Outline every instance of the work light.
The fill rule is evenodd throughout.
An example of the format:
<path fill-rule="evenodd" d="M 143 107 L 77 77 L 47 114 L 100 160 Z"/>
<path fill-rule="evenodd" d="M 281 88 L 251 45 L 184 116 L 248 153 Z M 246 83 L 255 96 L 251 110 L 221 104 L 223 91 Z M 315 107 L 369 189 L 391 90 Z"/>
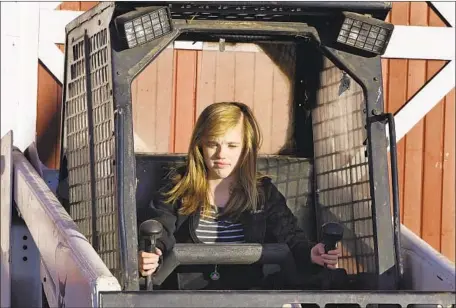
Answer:
<path fill-rule="evenodd" d="M 116 18 L 119 33 L 125 40 L 128 48 L 132 48 L 153 40 L 167 34 L 172 31 L 172 24 L 168 7 L 156 7 L 148 8 L 141 8 Z"/>
<path fill-rule="evenodd" d="M 359 14 L 348 12 L 343 12 L 344 19 L 337 37 L 337 42 L 356 48 L 360 49 L 380 55 L 384 53 L 392 33 L 394 26 L 391 24 L 374 18 Z"/>

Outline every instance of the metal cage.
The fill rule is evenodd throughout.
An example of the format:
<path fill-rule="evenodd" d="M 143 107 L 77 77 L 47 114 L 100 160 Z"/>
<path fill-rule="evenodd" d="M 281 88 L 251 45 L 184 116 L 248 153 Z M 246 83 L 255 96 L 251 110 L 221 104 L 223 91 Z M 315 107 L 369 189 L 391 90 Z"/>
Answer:
<path fill-rule="evenodd" d="M 368 275 L 371 289 L 395 289 L 400 275 L 394 245 L 394 231 L 391 221 L 385 123 L 377 118 L 383 111 L 382 82 L 380 56 L 357 54 L 333 44 L 327 21 L 340 16 L 343 9 L 384 19 L 390 8 L 389 4 L 381 3 L 273 3 L 262 2 L 246 4 L 228 2 L 216 5 L 203 2 L 198 4 L 153 2 L 136 4 L 103 2 L 70 23 L 66 28 L 65 65 L 63 96 L 61 157 L 66 160 L 69 185 L 69 200 L 67 209 L 74 220 L 126 291 L 138 291 L 136 187 L 136 162 L 134 153 L 131 96 L 131 81 L 167 46 L 178 38 L 213 40 L 224 37 L 232 41 L 264 41 L 271 38 L 294 41 L 306 47 L 297 53 L 297 79 L 305 80 L 297 91 L 308 91 L 309 87 L 317 89 L 306 108 L 311 112 L 313 137 L 313 185 L 311 198 L 314 202 L 318 223 L 333 220 L 343 223 L 347 231 L 343 240 L 344 254 L 343 261 L 349 272 L 355 275 Z M 168 7 L 173 24 L 169 33 L 130 49 L 122 42 L 115 19 L 135 9 L 149 5 Z M 283 191 L 299 182 L 299 172 L 294 178 L 277 184 Z M 310 61 L 311 70 L 298 70 L 308 56 L 318 57 L 319 61 Z M 339 82 L 325 76 L 340 76 L 348 86 L 340 89 Z M 275 168 L 271 165 L 262 165 L 269 172 Z M 336 125 L 340 121 L 347 122 L 345 126 Z M 295 100 L 302 99 L 297 93 Z"/>

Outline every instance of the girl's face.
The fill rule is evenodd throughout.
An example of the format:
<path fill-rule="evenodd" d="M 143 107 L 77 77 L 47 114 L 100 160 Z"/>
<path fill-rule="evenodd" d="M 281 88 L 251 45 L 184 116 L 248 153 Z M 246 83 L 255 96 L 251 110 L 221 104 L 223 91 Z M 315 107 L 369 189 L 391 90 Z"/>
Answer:
<path fill-rule="evenodd" d="M 208 171 L 208 176 L 210 180 L 226 178 L 231 175 L 236 168 L 243 150 L 243 133 L 242 120 L 237 125 L 230 129 L 222 136 L 215 138 L 204 138 L 202 146 L 204 161 Z"/>

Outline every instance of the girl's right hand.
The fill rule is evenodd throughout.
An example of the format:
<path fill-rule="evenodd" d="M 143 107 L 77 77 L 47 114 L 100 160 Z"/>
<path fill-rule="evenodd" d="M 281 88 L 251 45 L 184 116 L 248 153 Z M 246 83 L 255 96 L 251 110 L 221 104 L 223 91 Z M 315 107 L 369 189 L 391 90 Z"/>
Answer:
<path fill-rule="evenodd" d="M 312 263 L 317 264 L 321 266 L 325 266 L 325 264 L 328 268 L 333 269 L 337 268 L 338 264 L 338 258 L 340 258 L 342 254 L 340 249 L 342 248 L 338 247 L 334 250 L 328 251 L 328 253 L 325 253 L 325 245 L 322 243 L 318 243 L 318 244 L 314 246 L 311 250 L 311 259 Z"/>
<path fill-rule="evenodd" d="M 158 248 L 156 248 L 156 252 L 154 253 L 150 253 L 142 251 L 143 250 L 139 251 L 138 261 L 139 265 L 139 270 L 140 274 L 144 277 L 152 275 L 156 270 L 158 268 L 160 255 L 161 257 L 162 255 L 162 251 Z"/>

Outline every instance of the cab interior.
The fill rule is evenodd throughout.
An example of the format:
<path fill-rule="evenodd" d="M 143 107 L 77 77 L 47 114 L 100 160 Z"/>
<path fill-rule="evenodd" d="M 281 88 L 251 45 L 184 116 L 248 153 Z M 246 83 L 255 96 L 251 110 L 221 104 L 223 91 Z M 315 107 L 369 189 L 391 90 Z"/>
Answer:
<path fill-rule="evenodd" d="M 307 40 L 292 42 L 280 41 L 266 42 L 244 41 L 238 42 L 177 40 L 172 47 L 168 47 L 132 81 L 132 107 L 137 186 L 136 191 L 136 207 L 138 226 L 149 218 L 147 208 L 154 197 L 166 183 L 168 173 L 185 162 L 191 130 L 199 114 L 207 105 L 222 101 L 239 101 L 250 106 L 259 122 L 263 137 L 263 141 L 258 161 L 258 171 L 271 177 L 273 182 L 285 197 L 289 208 L 297 218 L 298 224 L 312 241 L 318 241 L 321 224 L 336 220 L 344 225 L 344 237 L 341 243 L 343 255 L 338 265 L 346 270 L 356 289 L 369 289 L 372 276 L 376 271 L 374 257 L 374 241 L 367 160 L 364 156 L 366 138 L 363 91 L 358 83 L 319 50 L 316 45 Z M 144 278 L 140 283 L 144 289 Z"/>

